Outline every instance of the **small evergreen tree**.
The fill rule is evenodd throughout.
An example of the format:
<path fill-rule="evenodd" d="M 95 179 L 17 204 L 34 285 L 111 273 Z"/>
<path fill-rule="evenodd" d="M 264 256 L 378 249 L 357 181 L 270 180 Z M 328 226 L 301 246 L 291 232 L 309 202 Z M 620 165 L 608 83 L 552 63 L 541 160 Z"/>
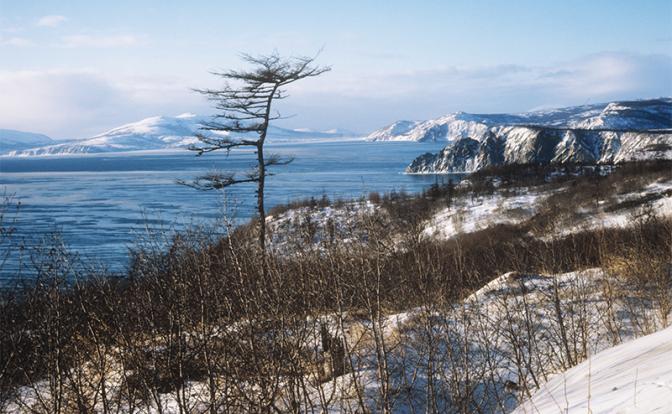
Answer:
<path fill-rule="evenodd" d="M 254 148 L 256 157 L 256 167 L 241 176 L 234 173 L 211 173 L 198 177 L 192 183 L 180 182 L 198 189 L 207 190 L 219 189 L 242 183 L 257 183 L 258 240 L 261 251 L 265 252 L 266 227 L 265 220 L 264 194 L 266 177 L 270 176 L 269 167 L 288 164 L 292 159 L 282 159 L 276 155 L 265 156 L 264 149 L 270 122 L 283 117 L 277 112 L 273 112 L 273 102 L 287 97 L 285 87 L 290 84 L 305 78 L 314 77 L 329 71 L 329 67 L 313 66 L 313 57 L 298 57 L 284 58 L 275 53 L 270 55 L 255 56 L 243 55 L 243 60 L 252 66 L 250 70 L 237 71 L 233 70 L 212 73 L 224 80 L 224 86 L 220 89 L 196 89 L 198 93 L 205 95 L 219 112 L 208 122 L 203 123 L 200 132 L 196 135 L 200 143 L 189 148 L 199 156 L 214 151 L 223 150 L 228 151 L 249 147 Z"/>

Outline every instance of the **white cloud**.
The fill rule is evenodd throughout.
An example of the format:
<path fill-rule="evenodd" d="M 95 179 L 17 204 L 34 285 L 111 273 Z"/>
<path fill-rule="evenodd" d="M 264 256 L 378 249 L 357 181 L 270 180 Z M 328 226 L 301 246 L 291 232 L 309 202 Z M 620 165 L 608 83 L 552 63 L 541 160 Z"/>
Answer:
<path fill-rule="evenodd" d="M 118 94 L 110 84 L 103 79 L 89 72 L 39 71 L 20 71 L 16 72 L 0 72 L 0 88 L 5 98 L 0 101 L 0 126 L 24 130 L 59 134 L 68 133 L 68 123 L 79 124 L 82 128 L 92 118 L 103 116 L 105 111 L 119 99 Z"/>
<path fill-rule="evenodd" d="M 9 37 L 3 38 L 5 37 L 0 36 L 0 46 L 5 46 L 26 47 L 35 45 L 31 40 L 26 38 L 20 37 Z"/>
<path fill-rule="evenodd" d="M 624 99 L 646 98 L 672 95 L 672 58 L 668 55 L 657 55 L 617 52 L 605 52 L 544 66 L 503 65 L 472 67 L 449 66 L 440 68 L 389 72 L 368 73 L 363 75 L 340 73 L 336 70 L 321 77 L 297 84 L 291 91 L 294 98 L 286 101 L 286 112 L 299 114 L 288 126 L 301 126 L 320 127 L 311 123 L 335 122 L 341 126 L 362 131 L 371 130 L 398 119 L 427 119 L 460 110 L 477 113 L 526 111 L 533 108 L 567 106 Z"/>
<path fill-rule="evenodd" d="M 3 97 L 0 101 L 0 127 L 42 133 L 58 138 L 82 138 L 89 137 L 121 124 L 138 120 L 145 117 L 164 114 L 170 115 L 191 111 L 204 111 L 208 105 L 188 89 L 188 82 L 181 79 L 169 79 L 159 76 L 143 78 L 112 78 L 92 70 L 0 71 L 0 89 Z"/>
<path fill-rule="evenodd" d="M 672 57 L 664 55 L 648 55 L 614 52 L 605 52 L 584 57 L 584 58 L 563 64 L 558 70 L 547 68 L 539 74 L 538 79 L 540 84 L 547 87 L 550 93 L 555 93 L 571 99 L 607 99 L 611 97 L 624 95 L 631 96 L 660 96 L 672 94 Z"/>
<path fill-rule="evenodd" d="M 429 69 L 409 70 L 401 72 L 379 72 L 362 75 L 330 73 L 312 83 L 306 82 L 296 86 L 299 92 L 316 91 L 354 97 L 404 97 L 430 95 L 442 95 L 446 97 L 479 93 L 481 100 L 486 101 L 485 97 L 500 94 L 508 94 L 514 91 L 556 95 L 571 99 L 611 97 L 620 94 L 672 94 L 672 57 L 665 55 L 649 55 L 615 52 L 604 52 L 546 66 L 501 65 L 468 67 L 451 66 Z"/>
<path fill-rule="evenodd" d="M 42 17 L 37 21 L 36 25 L 42 27 L 48 27 L 53 28 L 58 26 L 68 20 L 66 17 L 61 15 L 48 15 Z"/>
<path fill-rule="evenodd" d="M 141 44 L 141 42 L 139 38 L 133 35 L 113 35 L 107 36 L 85 35 L 71 35 L 62 37 L 63 46 L 70 48 L 86 47 L 95 48 L 103 48 L 122 47 L 135 46 Z"/>
<path fill-rule="evenodd" d="M 672 95 L 672 57 L 665 55 L 650 55 L 619 53 L 601 53 L 547 66 L 528 66 L 502 65 L 487 67 L 448 67 L 425 70 L 359 75 L 335 70 L 320 77 L 300 82 L 290 89 L 291 99 L 280 102 L 277 109 L 286 114 L 298 115 L 285 123 L 292 127 L 326 128 L 338 126 L 366 132 L 398 119 L 427 119 L 460 109 L 469 112 L 516 112 L 538 107 L 575 105 L 593 102 Z M 139 72 L 133 76 L 82 70 L 58 71 L 0 71 L 0 127 L 46 133 L 56 137 L 71 138 L 88 137 L 124 123 L 155 115 L 172 115 L 185 112 L 206 113 L 211 111 L 209 103 L 188 88 L 217 86 L 217 80 L 204 73 L 202 77 L 168 76 Z"/>

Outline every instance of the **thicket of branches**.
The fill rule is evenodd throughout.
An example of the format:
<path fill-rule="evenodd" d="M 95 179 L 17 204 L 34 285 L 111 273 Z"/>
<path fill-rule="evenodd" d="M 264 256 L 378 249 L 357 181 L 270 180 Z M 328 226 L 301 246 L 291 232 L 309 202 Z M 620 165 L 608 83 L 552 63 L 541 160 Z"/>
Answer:
<path fill-rule="evenodd" d="M 198 231 L 180 233 L 167 243 L 146 244 L 135 248 L 128 274 L 123 278 L 110 277 L 81 263 L 56 238 L 30 255 L 37 277 L 13 289 L 4 289 L 0 301 L 0 409 L 40 413 L 101 412 L 327 412 L 392 412 L 403 408 L 426 412 L 503 412 L 541 386 L 548 376 L 583 361 L 595 347 L 596 337 L 614 345 L 630 335 L 647 333 L 666 325 L 671 306 L 672 221 L 648 215 L 629 228 L 596 230 L 545 240 L 532 237 L 521 226 L 501 226 L 444 242 L 421 239 L 412 227 L 406 234 L 389 235 L 387 224 L 369 216 L 355 225 L 367 229 L 367 243 L 305 245 L 302 254 L 261 256 L 258 244 L 243 231 L 232 231 L 223 240 Z M 562 290 L 555 280 L 534 304 L 526 302 L 526 296 L 503 295 L 496 320 L 491 309 L 464 306 L 463 299 L 499 275 L 509 271 L 512 286 L 530 274 L 552 274 L 594 267 L 603 268 L 608 276 L 595 282 L 605 305 L 596 321 L 587 309 L 597 293 L 579 281 Z M 390 324 L 389 315 L 413 309 L 415 322 L 400 331 Z M 403 197 L 382 196 L 401 210 Z"/>

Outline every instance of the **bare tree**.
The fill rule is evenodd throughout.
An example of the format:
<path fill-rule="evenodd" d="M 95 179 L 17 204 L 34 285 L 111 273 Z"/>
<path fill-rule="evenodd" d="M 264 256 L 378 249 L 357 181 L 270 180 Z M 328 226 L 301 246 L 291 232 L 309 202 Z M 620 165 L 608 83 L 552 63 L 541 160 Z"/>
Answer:
<path fill-rule="evenodd" d="M 259 246 L 265 252 L 265 239 L 266 235 L 264 200 L 265 177 L 272 175 L 267 169 L 272 166 L 288 164 L 292 159 L 283 159 L 276 155 L 264 156 L 264 146 L 270 122 L 282 118 L 281 114 L 272 110 L 273 102 L 287 97 L 285 86 L 305 78 L 317 76 L 331 69 L 313 65 L 315 57 L 296 57 L 284 58 L 275 53 L 270 55 L 252 56 L 245 54 L 241 58 L 252 66 L 250 70 L 236 71 L 212 72 L 216 76 L 221 77 L 225 82 L 222 89 L 195 89 L 199 93 L 205 95 L 219 112 L 210 122 L 205 122 L 197 136 L 200 143 L 189 148 L 199 156 L 209 152 L 220 150 L 229 151 L 246 147 L 254 147 L 257 163 L 256 167 L 240 176 L 235 173 L 210 173 L 197 178 L 187 185 L 203 190 L 221 189 L 235 184 L 246 183 L 257 183 L 257 209 L 259 224 Z"/>

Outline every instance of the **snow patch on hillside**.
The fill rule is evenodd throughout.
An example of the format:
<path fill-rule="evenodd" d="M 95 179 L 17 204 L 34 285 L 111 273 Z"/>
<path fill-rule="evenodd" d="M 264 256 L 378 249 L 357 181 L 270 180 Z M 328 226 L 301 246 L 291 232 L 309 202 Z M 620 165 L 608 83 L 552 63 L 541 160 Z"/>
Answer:
<path fill-rule="evenodd" d="M 452 205 L 437 212 L 425 224 L 422 234 L 425 237 L 445 240 L 464 234 L 472 233 L 502 224 L 509 225 L 521 224 L 532 219 L 545 208 L 544 203 L 550 196 L 564 189 L 547 190 L 543 186 L 534 190 L 522 188 L 513 193 L 495 191 L 492 195 L 472 197 L 467 194 L 452 201 Z M 662 217 L 672 217 L 672 176 L 646 185 L 638 191 L 622 194 L 588 207 L 568 206 L 573 212 L 567 217 L 555 217 L 553 229 L 544 234 L 535 234 L 545 240 L 566 236 L 583 231 L 614 228 L 624 228 L 639 219 L 645 219 L 647 214 Z"/>
<path fill-rule="evenodd" d="M 557 311 L 565 315 L 564 325 L 575 357 L 582 361 L 581 349 L 584 345 L 589 355 L 652 331 L 639 328 L 643 318 L 650 322 L 649 329 L 659 329 L 663 326 L 647 302 L 634 297 L 611 298 L 605 295 L 604 283 L 617 283 L 601 269 L 596 268 L 554 275 L 509 273 L 501 275 L 465 299 L 463 303 L 449 307 L 421 307 L 382 318 L 380 327 L 388 347 L 389 386 L 395 394 L 393 411 L 401 413 L 423 412 L 428 408 L 427 393 L 430 379 L 427 368 L 433 366 L 432 380 L 437 394 L 435 403 L 438 410 L 449 412 L 455 409 L 447 393 L 454 381 L 462 381 L 467 374 L 470 378 L 470 386 L 475 392 L 482 412 L 508 412 L 513 410 L 525 396 L 525 389 L 535 392 L 535 381 L 542 381 L 562 371 L 568 363 L 566 349 L 558 336 L 559 323 Z M 353 377 L 357 378 L 369 407 L 374 412 L 379 405 L 381 380 L 378 374 L 375 346 L 356 327 L 359 321 L 347 325 L 346 340 L 353 345 L 355 373 L 344 375 L 324 384 L 322 391 L 329 395 L 334 391 L 339 401 L 330 412 L 351 412 L 357 410 L 357 397 L 353 390 Z M 428 334 L 432 336 L 434 359 L 430 362 L 427 351 Z M 468 360 L 468 368 L 459 364 Z M 665 366 L 666 373 L 672 372 L 672 368 Z"/>
<path fill-rule="evenodd" d="M 301 251 L 307 246 L 318 247 L 325 243 L 349 243 L 367 240 L 367 230 L 362 226 L 362 222 L 380 211 L 380 207 L 368 201 L 349 202 L 337 207 L 333 206 L 317 207 L 306 206 L 292 209 L 266 218 L 269 244 L 275 251 Z"/>
<path fill-rule="evenodd" d="M 515 195 L 508 196 L 496 195 L 472 198 L 466 197 L 456 200 L 453 206 L 448 207 L 437 213 L 430 220 L 422 232 L 423 236 L 441 239 L 448 239 L 458 235 L 476 232 L 500 224 L 518 224 L 534 216 L 537 210 L 539 202 L 547 196 L 536 192 L 521 191 Z"/>
<path fill-rule="evenodd" d="M 517 414 L 535 413 L 542 414 L 559 413 L 584 413 L 589 412 L 594 414 L 629 413 L 661 413 L 670 412 L 672 404 L 672 326 L 658 332 L 614 347 L 592 356 L 586 361 L 554 377 L 530 398 L 513 412 Z"/>
<path fill-rule="evenodd" d="M 638 219 L 646 219 L 645 215 L 649 214 L 661 217 L 672 217 L 672 177 L 666 180 L 661 180 L 647 185 L 640 191 L 619 195 L 607 205 L 605 200 L 598 211 L 580 211 L 580 216 L 569 222 L 558 224 L 556 232 L 548 237 L 563 237 L 583 231 L 595 230 L 605 228 L 624 228 L 631 224 Z M 623 208 L 617 208 L 619 204 L 624 206 L 631 202 L 635 205 Z"/>

